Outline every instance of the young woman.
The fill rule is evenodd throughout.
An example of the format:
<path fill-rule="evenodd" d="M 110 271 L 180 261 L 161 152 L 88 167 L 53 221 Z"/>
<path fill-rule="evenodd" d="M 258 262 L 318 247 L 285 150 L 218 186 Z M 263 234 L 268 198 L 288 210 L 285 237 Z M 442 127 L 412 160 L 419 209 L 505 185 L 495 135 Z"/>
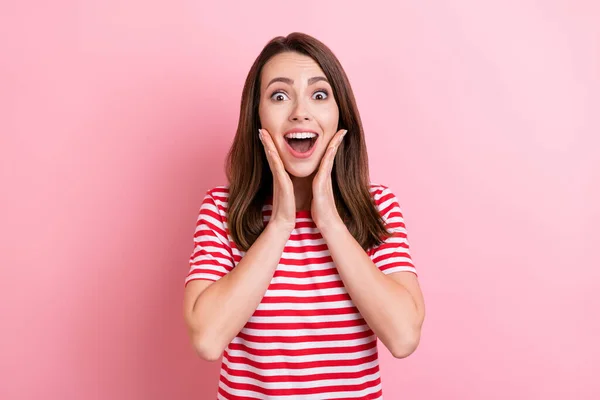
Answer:
<path fill-rule="evenodd" d="M 306 34 L 296 33 L 272 39 L 265 47 L 252 66 L 243 88 L 239 124 L 227 161 L 228 184 L 207 190 L 198 215 L 189 273 L 185 280 L 184 314 L 194 348 L 204 360 L 218 360 L 223 353 L 218 399 L 383 399 L 378 361 L 377 338 L 398 358 L 406 357 L 417 348 L 424 317 L 424 302 L 410 254 L 404 220 L 397 198 L 387 186 L 370 182 L 363 129 L 349 81 L 337 58 L 326 45 Z"/>

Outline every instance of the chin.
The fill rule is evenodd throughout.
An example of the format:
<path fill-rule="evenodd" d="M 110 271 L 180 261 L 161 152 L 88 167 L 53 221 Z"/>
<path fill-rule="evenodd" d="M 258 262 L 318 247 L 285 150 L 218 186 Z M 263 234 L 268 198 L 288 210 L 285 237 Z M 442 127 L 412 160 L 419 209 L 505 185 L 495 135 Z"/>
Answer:
<path fill-rule="evenodd" d="M 305 178 L 315 174 L 317 169 L 317 165 L 313 165 L 313 163 L 305 163 L 293 162 L 291 163 L 287 163 L 284 165 L 287 172 L 291 175 L 297 178 Z"/>
<path fill-rule="evenodd" d="M 304 178 L 312 176 L 316 172 L 316 168 L 308 169 L 310 168 L 295 168 L 291 167 L 293 168 L 286 168 L 286 171 L 291 175 L 297 178 Z"/>

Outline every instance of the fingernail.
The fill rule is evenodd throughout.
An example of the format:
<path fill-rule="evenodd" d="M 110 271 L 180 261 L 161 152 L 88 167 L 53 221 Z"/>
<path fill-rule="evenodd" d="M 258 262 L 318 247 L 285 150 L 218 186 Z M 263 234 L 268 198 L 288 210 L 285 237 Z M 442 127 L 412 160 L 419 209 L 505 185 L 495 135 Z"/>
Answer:
<path fill-rule="evenodd" d="M 258 129 L 259 134 L 259 138 L 262 142 L 262 134 L 261 129 Z"/>

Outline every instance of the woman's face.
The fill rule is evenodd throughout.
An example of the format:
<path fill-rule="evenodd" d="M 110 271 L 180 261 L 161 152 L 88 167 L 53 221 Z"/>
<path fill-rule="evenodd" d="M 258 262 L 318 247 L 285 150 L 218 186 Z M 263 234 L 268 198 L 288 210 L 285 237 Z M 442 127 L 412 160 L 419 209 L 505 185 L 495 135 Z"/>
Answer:
<path fill-rule="evenodd" d="M 339 112 L 332 89 L 319 65 L 310 57 L 294 52 L 279 53 L 269 60 L 262 68 L 259 109 L 260 127 L 267 130 L 272 137 L 286 170 L 295 177 L 307 177 L 317 170 L 329 143 L 337 131 Z M 302 132 L 315 132 L 315 139 L 291 139 L 287 136 L 293 129 Z"/>

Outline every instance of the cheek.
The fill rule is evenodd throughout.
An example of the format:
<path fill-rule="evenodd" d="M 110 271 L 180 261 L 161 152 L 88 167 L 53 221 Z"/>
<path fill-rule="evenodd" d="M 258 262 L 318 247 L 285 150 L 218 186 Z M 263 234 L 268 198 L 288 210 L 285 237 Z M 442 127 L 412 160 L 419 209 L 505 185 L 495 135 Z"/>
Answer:
<path fill-rule="evenodd" d="M 319 122 L 321 126 L 326 132 L 328 134 L 335 134 L 337 127 L 339 119 L 339 112 L 336 105 L 334 105 L 325 109 L 324 109 L 319 112 Z"/>
<path fill-rule="evenodd" d="M 259 117 L 263 128 L 270 130 L 270 133 L 275 133 L 277 129 L 281 126 L 282 122 L 286 118 L 286 114 L 282 107 L 270 107 L 268 104 L 263 106 L 259 106 Z"/>
<path fill-rule="evenodd" d="M 266 124 L 268 123 L 269 118 L 269 114 L 266 110 L 264 105 L 260 104 L 259 103 L 258 116 L 259 114 L 260 125 L 265 128 L 266 128 Z"/>

